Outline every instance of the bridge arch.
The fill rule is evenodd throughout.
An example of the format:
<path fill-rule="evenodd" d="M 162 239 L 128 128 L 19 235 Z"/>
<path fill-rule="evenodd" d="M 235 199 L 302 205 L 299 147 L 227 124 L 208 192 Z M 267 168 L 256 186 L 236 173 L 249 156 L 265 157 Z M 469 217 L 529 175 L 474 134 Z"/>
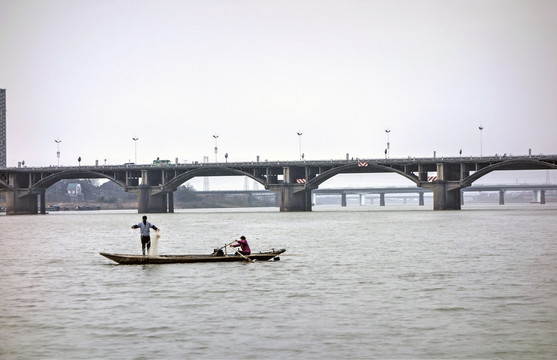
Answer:
<path fill-rule="evenodd" d="M 88 170 L 69 170 L 61 172 L 52 174 L 32 185 L 28 190 L 32 193 L 37 193 L 48 188 L 56 183 L 61 180 L 68 179 L 87 179 L 96 178 L 94 179 L 104 178 L 109 180 L 117 184 L 123 188 L 126 189 L 126 184 L 112 177 L 105 174 Z"/>
<path fill-rule="evenodd" d="M 533 170 L 539 170 L 540 168 L 551 169 L 557 169 L 557 165 L 546 162 L 533 159 L 511 159 L 506 161 L 492 164 L 479 170 L 475 172 L 471 175 L 462 180 L 464 187 L 471 186 L 473 182 L 490 173 L 497 170 L 528 170 L 529 166 Z"/>
<path fill-rule="evenodd" d="M 313 186 L 317 187 L 321 184 L 330 179 L 336 175 L 341 174 L 368 173 L 376 173 L 380 172 L 385 173 L 385 172 L 398 174 L 408 179 L 418 185 L 419 181 L 418 177 L 411 173 L 407 173 L 401 170 L 396 169 L 391 167 L 377 164 L 369 164 L 366 166 L 360 166 L 356 163 L 357 164 L 349 164 L 340 166 L 326 171 L 322 173 L 318 176 L 307 182 L 308 186 Z"/>
<path fill-rule="evenodd" d="M 230 168 L 226 168 L 214 166 L 208 166 L 206 167 L 198 168 L 191 170 L 179 175 L 167 182 L 163 186 L 163 191 L 172 191 L 176 190 L 179 186 L 188 181 L 196 177 L 209 176 L 244 176 L 248 177 L 261 184 L 265 186 L 267 180 L 263 177 L 259 177 L 249 173 L 236 169 Z"/>

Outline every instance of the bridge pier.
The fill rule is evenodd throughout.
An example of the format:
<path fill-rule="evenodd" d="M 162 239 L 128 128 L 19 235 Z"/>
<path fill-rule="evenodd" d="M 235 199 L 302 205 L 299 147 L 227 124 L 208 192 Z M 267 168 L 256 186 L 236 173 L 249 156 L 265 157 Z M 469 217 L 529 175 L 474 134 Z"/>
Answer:
<path fill-rule="evenodd" d="M 466 174 L 461 164 L 447 163 L 437 163 L 437 179 L 431 182 L 428 181 L 423 174 L 419 175 L 421 180 L 418 185 L 419 186 L 431 190 L 433 193 L 433 200 L 434 210 L 461 210 L 462 198 L 461 193 L 461 189 L 463 186 L 461 180 Z"/>
<path fill-rule="evenodd" d="M 540 204 L 544 204 L 546 203 L 545 194 L 545 190 L 534 190 L 533 195 L 533 202 L 539 202 Z"/>
<path fill-rule="evenodd" d="M 342 207 L 346 207 L 347 205 L 347 194 L 344 192 L 342 192 L 341 195 L 341 205 Z"/>
<path fill-rule="evenodd" d="M 499 192 L 499 205 L 504 205 L 505 202 L 504 197 L 505 192 L 502 190 L 500 191 Z"/>
<path fill-rule="evenodd" d="M 17 189 L 14 191 L 7 191 L 6 196 L 6 215 L 33 214 L 38 214 L 38 194 L 28 194 L 27 189 L 23 190 L 21 189 Z"/>
<path fill-rule="evenodd" d="M 385 193 L 381 192 L 383 193 L 380 193 L 380 206 L 385 206 Z"/>
<path fill-rule="evenodd" d="M 167 192 L 168 208 L 168 212 L 170 213 L 174 213 L 174 194 L 173 192 L 169 192 L 168 194 Z"/>
<path fill-rule="evenodd" d="M 366 204 L 366 194 L 361 194 L 359 195 L 360 199 L 360 206 L 365 206 Z"/>
<path fill-rule="evenodd" d="M 12 186 L 13 190 L 6 191 L 6 215 L 31 214 L 38 214 L 38 194 L 29 192 L 29 178 L 23 174 L 9 174 L 9 183 Z"/>
<path fill-rule="evenodd" d="M 423 192 L 419 192 L 419 206 L 424 206 L 424 194 Z"/>
<path fill-rule="evenodd" d="M 138 213 L 168 213 L 166 212 L 174 213 L 174 208 L 173 193 L 161 192 L 159 187 L 153 187 L 144 185 L 140 185 L 138 192 Z"/>
<path fill-rule="evenodd" d="M 141 183 L 136 190 L 138 195 L 138 213 L 174 213 L 174 205 L 173 192 L 162 191 L 162 185 L 165 181 L 164 173 L 152 172 L 150 173 L 146 170 L 141 170 Z"/>
<path fill-rule="evenodd" d="M 279 207 L 281 212 L 296 211 L 311 211 L 311 189 L 307 189 L 305 185 L 291 184 L 272 184 L 265 187 L 269 190 L 277 192 L 280 196 Z"/>
<path fill-rule="evenodd" d="M 45 198 L 46 190 L 41 190 L 39 197 L 40 197 L 40 213 L 42 214 L 46 214 L 46 200 Z"/>
<path fill-rule="evenodd" d="M 438 181 L 433 183 L 421 184 L 420 186 L 427 189 L 431 190 L 433 193 L 433 204 L 434 210 L 461 210 L 461 187 L 460 182 L 456 182 L 452 181 L 449 182 L 445 181 Z"/>

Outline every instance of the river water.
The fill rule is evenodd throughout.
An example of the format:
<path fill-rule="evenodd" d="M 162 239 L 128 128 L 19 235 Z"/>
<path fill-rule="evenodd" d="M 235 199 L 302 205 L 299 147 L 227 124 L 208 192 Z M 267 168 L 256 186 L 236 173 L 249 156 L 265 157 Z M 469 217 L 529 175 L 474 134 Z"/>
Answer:
<path fill-rule="evenodd" d="M 172 214 L 151 214 L 148 219 L 161 229 L 159 253 L 210 253 L 212 249 L 245 234 L 253 251 L 287 248 L 280 261 L 247 263 L 122 266 L 102 257 L 97 252 L 140 253 L 139 233 L 129 227 L 141 219 L 135 211 L 63 212 L 40 216 L 0 216 L 2 263 L 0 270 L 0 358 L 7 359 L 185 359 L 521 359 L 553 359 L 557 357 L 557 239 L 555 233 L 557 205 L 533 205 L 469 206 L 460 211 L 434 211 L 421 207 L 320 207 L 313 212 L 281 213 L 276 209 L 186 210 Z"/>

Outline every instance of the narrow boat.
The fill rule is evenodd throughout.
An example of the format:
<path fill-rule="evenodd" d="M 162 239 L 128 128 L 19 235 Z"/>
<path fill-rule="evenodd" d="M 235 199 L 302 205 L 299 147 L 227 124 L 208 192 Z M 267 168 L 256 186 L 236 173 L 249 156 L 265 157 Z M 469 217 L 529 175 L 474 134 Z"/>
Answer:
<path fill-rule="evenodd" d="M 227 262 L 256 261 L 280 260 L 279 255 L 286 251 L 286 249 L 280 249 L 278 250 L 272 249 L 265 252 L 254 253 L 245 256 L 232 254 L 227 255 L 216 251 L 212 254 L 206 255 L 187 254 L 185 255 L 158 255 L 154 256 L 144 255 L 122 254 L 115 254 L 100 252 L 101 255 L 120 264 L 125 265 L 152 264 L 185 263 L 214 262 Z"/>
<path fill-rule="evenodd" d="M 88 206 L 84 205 L 86 206 L 76 206 L 75 210 L 82 211 L 100 210 L 102 208 L 99 206 Z"/>

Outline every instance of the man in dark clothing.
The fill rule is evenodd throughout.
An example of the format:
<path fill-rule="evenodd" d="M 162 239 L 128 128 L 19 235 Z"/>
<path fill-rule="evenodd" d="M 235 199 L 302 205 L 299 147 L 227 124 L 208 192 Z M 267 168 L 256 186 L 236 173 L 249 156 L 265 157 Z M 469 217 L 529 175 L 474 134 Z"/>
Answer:
<path fill-rule="evenodd" d="M 150 238 L 150 228 L 154 229 L 156 231 L 160 229 L 156 227 L 156 226 L 147 221 L 147 216 L 143 216 L 142 218 L 142 222 L 135 224 L 130 228 L 135 229 L 139 228 L 141 237 L 142 249 L 143 255 L 145 255 L 145 250 L 147 247 L 147 253 L 149 250 L 151 245 Z"/>

